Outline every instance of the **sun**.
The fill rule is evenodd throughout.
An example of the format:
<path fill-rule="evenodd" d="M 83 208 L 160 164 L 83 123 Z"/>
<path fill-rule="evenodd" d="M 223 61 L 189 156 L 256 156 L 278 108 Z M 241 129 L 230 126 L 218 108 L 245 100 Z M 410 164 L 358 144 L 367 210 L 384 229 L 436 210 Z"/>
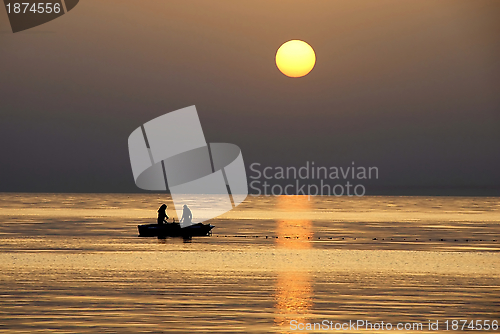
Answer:
<path fill-rule="evenodd" d="M 279 47 L 276 54 L 276 64 L 279 70 L 288 77 L 302 77 L 306 75 L 314 68 L 316 61 L 316 56 L 312 47 L 306 42 L 299 40 L 290 40 Z"/>

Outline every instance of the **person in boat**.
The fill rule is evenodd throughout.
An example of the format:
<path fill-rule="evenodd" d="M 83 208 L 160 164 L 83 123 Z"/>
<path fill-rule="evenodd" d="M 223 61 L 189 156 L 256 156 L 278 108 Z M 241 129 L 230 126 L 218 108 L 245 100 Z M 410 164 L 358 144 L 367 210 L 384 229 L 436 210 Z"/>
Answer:
<path fill-rule="evenodd" d="M 158 217 L 157 222 L 158 224 L 162 224 L 168 220 L 169 218 L 166 211 L 167 209 L 167 205 L 163 204 L 163 206 L 162 204 L 158 210 Z"/>
<path fill-rule="evenodd" d="M 184 225 L 191 225 L 192 219 L 192 213 L 188 206 L 184 204 L 183 209 L 183 215 L 181 219 L 180 218 L 180 223 L 184 223 Z"/>

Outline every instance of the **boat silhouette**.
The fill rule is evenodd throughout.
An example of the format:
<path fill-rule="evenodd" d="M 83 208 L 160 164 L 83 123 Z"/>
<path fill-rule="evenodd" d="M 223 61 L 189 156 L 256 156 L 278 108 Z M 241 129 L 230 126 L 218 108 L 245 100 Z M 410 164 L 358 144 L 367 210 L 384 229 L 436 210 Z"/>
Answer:
<path fill-rule="evenodd" d="M 139 237 L 183 237 L 202 236 L 206 236 L 211 235 L 211 230 L 215 227 L 210 224 L 205 224 L 199 223 L 195 224 L 185 227 L 181 227 L 180 224 L 173 222 L 175 223 L 153 224 L 148 224 L 138 225 Z"/>

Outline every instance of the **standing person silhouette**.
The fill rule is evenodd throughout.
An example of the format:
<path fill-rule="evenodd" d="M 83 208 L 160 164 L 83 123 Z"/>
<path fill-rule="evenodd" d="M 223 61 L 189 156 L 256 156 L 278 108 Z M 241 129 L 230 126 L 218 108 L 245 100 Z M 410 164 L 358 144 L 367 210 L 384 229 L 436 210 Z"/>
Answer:
<path fill-rule="evenodd" d="M 158 214 L 157 223 L 159 224 L 163 224 L 165 220 L 166 223 L 169 218 L 166 212 L 167 208 L 167 205 L 163 204 L 162 204 L 158 210 Z"/>
<path fill-rule="evenodd" d="M 191 225 L 192 221 L 192 213 L 188 206 L 184 204 L 183 209 L 183 215 L 181 219 L 180 218 L 180 223 L 184 223 L 185 226 L 187 226 Z"/>

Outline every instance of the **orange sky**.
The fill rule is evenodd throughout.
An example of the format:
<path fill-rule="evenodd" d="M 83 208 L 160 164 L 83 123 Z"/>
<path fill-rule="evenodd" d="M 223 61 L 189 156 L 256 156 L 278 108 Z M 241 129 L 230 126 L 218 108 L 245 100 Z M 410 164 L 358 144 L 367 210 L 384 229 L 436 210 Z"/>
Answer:
<path fill-rule="evenodd" d="M 324 165 L 346 165 L 354 161 L 359 165 L 378 166 L 384 176 L 383 185 L 433 185 L 483 186 L 500 184 L 498 148 L 500 116 L 500 42 L 498 38 L 500 2 L 493 0 L 435 0 L 263 1 L 188 1 L 86 0 L 62 17 L 41 26 L 14 35 L 10 32 L 5 11 L 0 9 L 0 109 L 4 117 L 0 126 L 1 149 L 9 156 L 9 164 L 0 167 L 1 175 L 11 175 L 1 182 L 10 190 L 62 188 L 117 191 L 133 191 L 126 148 L 126 137 L 138 125 L 169 111 L 196 104 L 207 140 L 237 143 L 241 147 L 247 164 L 257 161 L 267 165 L 300 166 L 309 160 Z M 288 79 L 277 70 L 274 58 L 277 48 L 289 39 L 303 39 L 315 49 L 317 60 L 314 70 L 301 79 Z M 27 167 L 34 158 L 40 160 L 36 175 Z"/>

